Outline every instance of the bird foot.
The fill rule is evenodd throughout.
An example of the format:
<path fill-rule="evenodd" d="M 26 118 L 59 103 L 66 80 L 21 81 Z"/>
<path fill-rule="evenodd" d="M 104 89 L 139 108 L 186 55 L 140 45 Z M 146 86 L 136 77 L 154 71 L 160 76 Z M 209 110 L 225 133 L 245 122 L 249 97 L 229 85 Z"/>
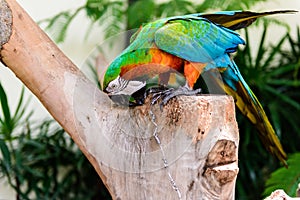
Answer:
<path fill-rule="evenodd" d="M 168 101 L 174 97 L 183 95 L 190 96 L 195 95 L 201 93 L 201 89 L 192 90 L 188 88 L 183 86 L 176 89 L 172 88 L 167 89 L 157 88 L 152 88 L 149 90 L 149 94 L 152 94 L 151 103 L 151 105 L 153 105 L 158 102 L 159 99 L 161 99 L 160 108 L 162 111 L 162 107 L 167 104 Z"/>

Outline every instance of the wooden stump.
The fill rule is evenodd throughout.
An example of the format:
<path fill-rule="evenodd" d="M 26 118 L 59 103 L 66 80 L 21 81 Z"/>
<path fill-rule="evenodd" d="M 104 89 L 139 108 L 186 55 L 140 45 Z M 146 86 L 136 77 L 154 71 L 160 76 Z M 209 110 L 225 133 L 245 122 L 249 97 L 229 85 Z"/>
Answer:
<path fill-rule="evenodd" d="M 234 199 L 235 182 L 238 171 L 237 163 L 238 131 L 235 119 L 234 103 L 231 97 L 225 96 L 204 96 L 182 97 L 172 100 L 160 111 L 158 106 L 150 107 L 148 103 L 143 106 L 132 109 L 114 106 L 107 96 L 96 88 L 57 47 L 14 0 L 0 0 L 0 31 L 1 35 L 0 46 L 0 54 L 1 62 L 11 69 L 22 82 L 36 95 L 51 114 L 71 136 L 82 151 L 92 164 L 108 188 L 114 199 L 230 199 Z M 2 34 L 4 30 L 6 34 Z"/>
<path fill-rule="evenodd" d="M 115 127 L 110 132 L 103 128 L 101 132 L 112 148 L 116 147 L 115 152 L 107 151 L 108 160 L 99 159 L 102 167 L 103 173 L 107 175 L 107 184 L 116 199 L 181 199 L 220 199 L 234 199 L 235 182 L 238 171 L 237 163 L 238 131 L 235 116 L 234 104 L 232 98 L 227 96 L 199 96 L 197 97 L 182 97 L 172 100 L 161 112 L 157 105 L 152 109 L 156 119 L 158 134 L 163 150 L 163 154 L 153 136 L 155 126 L 151 121 L 149 114 L 150 108 L 148 104 L 141 107 L 124 111 L 120 110 L 117 116 L 108 116 L 107 120 L 111 122 L 108 127 Z M 100 158 L 103 146 L 99 147 L 99 143 L 91 144 L 96 136 L 91 135 L 85 138 L 90 147 L 90 151 L 96 158 Z M 164 157 L 168 163 L 168 167 L 164 167 Z"/>

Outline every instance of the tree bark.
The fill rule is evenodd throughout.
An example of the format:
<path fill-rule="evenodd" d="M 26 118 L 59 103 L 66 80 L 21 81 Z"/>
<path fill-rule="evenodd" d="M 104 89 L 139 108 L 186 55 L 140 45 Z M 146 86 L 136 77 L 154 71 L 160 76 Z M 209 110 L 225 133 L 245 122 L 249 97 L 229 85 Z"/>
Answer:
<path fill-rule="evenodd" d="M 109 190 L 114 199 L 234 199 L 235 182 L 238 171 L 237 163 L 238 135 L 233 99 L 228 96 L 198 96 L 173 98 L 161 111 L 157 105 L 152 106 L 147 102 L 142 106 L 134 108 L 127 108 L 114 105 L 109 98 L 81 73 L 78 69 L 57 47 L 14 0 L 1 0 L 0 7 L 1 50 L 0 54 L 2 63 L 11 69 L 20 80 L 35 94 L 50 113 L 70 135 L 81 150 L 90 161 Z"/>

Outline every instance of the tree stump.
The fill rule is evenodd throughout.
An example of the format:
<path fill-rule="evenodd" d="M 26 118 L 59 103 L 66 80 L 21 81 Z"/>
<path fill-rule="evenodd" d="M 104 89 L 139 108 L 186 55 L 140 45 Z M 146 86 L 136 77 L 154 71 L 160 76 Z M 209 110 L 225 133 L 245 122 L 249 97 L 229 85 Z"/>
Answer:
<path fill-rule="evenodd" d="M 238 171 L 237 163 L 238 131 L 235 117 L 234 104 L 231 97 L 225 96 L 198 96 L 196 97 L 182 97 L 172 100 L 164 108 L 162 113 L 156 105 L 153 109 L 157 126 L 158 134 L 163 150 L 163 154 L 153 135 L 155 127 L 149 115 L 150 108 L 148 104 L 138 108 L 124 110 L 117 108 L 112 108 L 119 111 L 116 116 L 109 115 L 106 119 L 109 124 L 107 128 L 114 127 L 109 132 L 102 126 L 102 136 L 98 133 L 85 138 L 92 154 L 97 158 L 103 157 L 103 147 L 108 144 L 107 159 L 101 159 L 102 171 L 107 175 L 107 184 L 114 192 L 115 199 L 208 199 L 234 199 L 235 182 Z M 168 166 L 164 167 L 164 159 L 168 161 Z M 99 137 L 108 138 L 106 142 Z M 104 141 L 101 146 L 98 141 Z"/>
<path fill-rule="evenodd" d="M 134 108 L 128 108 L 115 106 L 106 95 L 102 92 L 78 70 L 74 64 L 67 58 L 14 0 L 0 0 L 0 31 L 1 35 L 0 46 L 0 56 L 2 63 L 9 67 L 24 84 L 37 96 L 50 113 L 70 135 L 94 167 L 108 188 L 114 199 L 234 199 L 235 182 L 238 171 L 237 161 L 238 135 L 233 99 L 228 96 L 206 96 L 180 97 L 172 99 L 161 111 L 157 105 L 152 106 L 147 102 L 142 106 Z"/>

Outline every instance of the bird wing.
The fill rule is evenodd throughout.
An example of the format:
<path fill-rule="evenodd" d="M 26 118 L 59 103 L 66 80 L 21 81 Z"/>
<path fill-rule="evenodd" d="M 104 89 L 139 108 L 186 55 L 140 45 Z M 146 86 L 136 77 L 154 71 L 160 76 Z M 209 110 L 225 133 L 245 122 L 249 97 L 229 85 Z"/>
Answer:
<path fill-rule="evenodd" d="M 262 12 L 260 13 L 248 11 L 223 11 L 210 14 L 193 14 L 193 15 L 202 17 L 207 19 L 217 24 L 219 24 L 232 30 L 236 30 L 248 27 L 250 25 L 258 18 L 270 15 L 288 13 L 294 13 L 298 11 L 290 10 L 277 10 L 279 11 Z"/>
<path fill-rule="evenodd" d="M 168 21 L 160 28 L 155 32 L 154 40 L 157 47 L 169 53 L 177 56 L 183 59 L 193 62 L 197 62 L 206 63 L 210 62 L 218 57 L 225 55 L 228 53 L 235 52 L 239 44 L 244 44 L 243 39 L 236 33 L 228 29 L 210 22 L 206 19 L 197 17 L 192 17 L 188 18 L 183 16 L 184 17 L 175 18 Z"/>
<path fill-rule="evenodd" d="M 182 18 L 203 18 L 207 19 L 212 22 L 223 26 L 232 30 L 236 30 L 248 27 L 250 25 L 259 18 L 262 17 L 270 15 L 279 14 L 285 14 L 283 13 L 291 14 L 299 11 L 291 10 L 283 10 L 264 12 L 259 13 L 257 12 L 245 11 L 237 10 L 235 11 L 221 11 L 213 13 L 199 13 L 183 16 L 166 18 L 166 20 L 172 20 Z M 143 28 L 142 25 L 132 36 L 130 40 L 131 44 L 136 38 L 139 34 Z"/>

